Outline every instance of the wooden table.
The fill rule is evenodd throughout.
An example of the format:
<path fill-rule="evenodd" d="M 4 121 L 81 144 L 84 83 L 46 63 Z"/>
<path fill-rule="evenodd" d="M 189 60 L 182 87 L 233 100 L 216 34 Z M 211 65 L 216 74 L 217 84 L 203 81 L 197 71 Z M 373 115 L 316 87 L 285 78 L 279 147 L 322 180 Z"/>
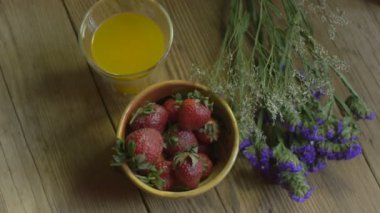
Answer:
<path fill-rule="evenodd" d="M 310 182 L 317 188 L 312 198 L 302 205 L 291 201 L 285 190 L 264 180 L 258 173 L 251 169 L 247 161 L 240 158 L 229 176 L 216 188 L 201 196 L 185 200 L 162 200 L 141 192 L 121 173 L 109 167 L 116 126 L 123 110 L 130 98 L 116 93 L 92 73 L 79 49 L 76 36 L 82 17 L 95 0 L 0 0 L 0 192 L 0 212 L 232 212 L 380 212 L 380 118 L 380 2 L 375 0 L 329 0 L 345 11 L 351 24 L 339 30 L 335 41 L 329 41 L 323 24 L 316 24 L 315 31 L 318 39 L 324 43 L 331 52 L 350 62 L 351 68 L 348 78 L 378 116 L 373 123 L 359 123 L 363 130 L 362 142 L 364 154 L 349 162 L 330 162 L 326 170 L 310 177 Z M 171 14 L 175 27 L 175 38 L 174 45 L 163 71 L 153 77 L 157 80 L 170 79 L 187 79 L 192 63 L 210 66 L 218 54 L 224 27 L 223 20 L 227 16 L 228 0 L 162 0 L 163 4 Z M 342 87 L 337 84 L 338 93 L 344 94 Z"/>

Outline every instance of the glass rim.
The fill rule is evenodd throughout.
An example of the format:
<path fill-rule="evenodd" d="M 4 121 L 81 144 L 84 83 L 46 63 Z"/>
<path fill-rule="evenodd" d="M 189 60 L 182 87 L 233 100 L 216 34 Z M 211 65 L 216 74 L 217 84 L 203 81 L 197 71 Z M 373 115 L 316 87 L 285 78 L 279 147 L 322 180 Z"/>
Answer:
<path fill-rule="evenodd" d="M 108 0 L 100 0 L 93 4 L 86 13 L 82 20 L 79 31 L 78 42 L 82 53 L 85 57 L 87 61 L 94 70 L 100 74 L 105 75 L 109 77 L 128 78 L 134 79 L 143 77 L 147 75 L 155 69 L 158 66 L 164 62 L 168 55 L 171 49 L 173 41 L 174 34 L 173 25 L 172 21 L 168 13 L 164 7 L 159 3 L 155 0 L 145 0 L 152 3 L 159 8 L 159 9 L 164 15 L 169 27 L 169 39 L 167 47 L 164 53 L 158 61 L 154 65 L 147 69 L 131 74 L 117 74 L 108 72 L 97 65 L 93 59 L 87 53 L 84 48 L 84 45 L 82 37 L 84 37 L 84 31 L 86 27 L 85 24 L 85 20 L 87 20 L 92 13 L 94 9 L 96 9 L 101 4 Z M 118 12 L 113 15 L 119 14 Z"/>

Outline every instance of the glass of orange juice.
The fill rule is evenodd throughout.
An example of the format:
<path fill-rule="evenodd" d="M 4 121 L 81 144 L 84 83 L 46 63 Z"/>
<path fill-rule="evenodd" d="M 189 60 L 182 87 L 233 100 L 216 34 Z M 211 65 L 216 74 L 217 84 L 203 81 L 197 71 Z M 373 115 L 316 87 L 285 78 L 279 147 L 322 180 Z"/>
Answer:
<path fill-rule="evenodd" d="M 79 43 L 83 53 L 91 67 L 108 81 L 116 88 L 123 93 L 136 93 L 142 89 L 150 83 L 146 77 L 160 65 L 165 59 L 171 47 L 173 39 L 173 28 L 171 20 L 167 12 L 159 3 L 154 0 L 100 0 L 91 7 L 85 16 L 80 28 L 79 37 Z"/>

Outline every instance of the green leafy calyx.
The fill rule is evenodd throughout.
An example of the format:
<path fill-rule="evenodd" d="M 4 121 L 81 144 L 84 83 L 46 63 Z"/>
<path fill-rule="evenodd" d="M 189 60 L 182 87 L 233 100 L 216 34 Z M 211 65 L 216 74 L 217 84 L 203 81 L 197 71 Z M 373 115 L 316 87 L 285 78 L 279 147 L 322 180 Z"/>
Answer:
<path fill-rule="evenodd" d="M 141 116 L 148 115 L 154 112 L 155 112 L 155 108 L 156 104 L 152 102 L 148 102 L 147 104 L 137 109 L 137 110 L 133 115 L 132 119 L 130 120 L 129 124 L 132 124 L 136 118 L 140 117 Z"/>
<path fill-rule="evenodd" d="M 175 166 L 177 166 L 181 164 L 187 160 L 189 160 L 191 161 L 191 165 L 194 166 L 198 163 L 199 157 L 199 155 L 197 153 L 198 149 L 197 146 L 193 146 L 188 152 L 179 153 L 175 155 L 173 161 Z"/>

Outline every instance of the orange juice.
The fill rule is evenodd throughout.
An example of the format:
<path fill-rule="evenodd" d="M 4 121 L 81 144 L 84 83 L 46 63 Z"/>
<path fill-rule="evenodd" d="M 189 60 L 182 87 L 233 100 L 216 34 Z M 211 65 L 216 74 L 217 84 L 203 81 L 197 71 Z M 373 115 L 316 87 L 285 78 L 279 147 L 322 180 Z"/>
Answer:
<path fill-rule="evenodd" d="M 149 18 L 141 14 L 135 13 L 122 13 L 113 16 L 104 21 L 95 32 L 92 39 L 91 50 L 92 55 L 96 64 L 105 71 L 117 75 L 124 75 L 135 74 L 139 72 L 144 71 L 154 66 L 160 60 L 164 53 L 164 41 L 163 34 L 159 26 Z"/>

